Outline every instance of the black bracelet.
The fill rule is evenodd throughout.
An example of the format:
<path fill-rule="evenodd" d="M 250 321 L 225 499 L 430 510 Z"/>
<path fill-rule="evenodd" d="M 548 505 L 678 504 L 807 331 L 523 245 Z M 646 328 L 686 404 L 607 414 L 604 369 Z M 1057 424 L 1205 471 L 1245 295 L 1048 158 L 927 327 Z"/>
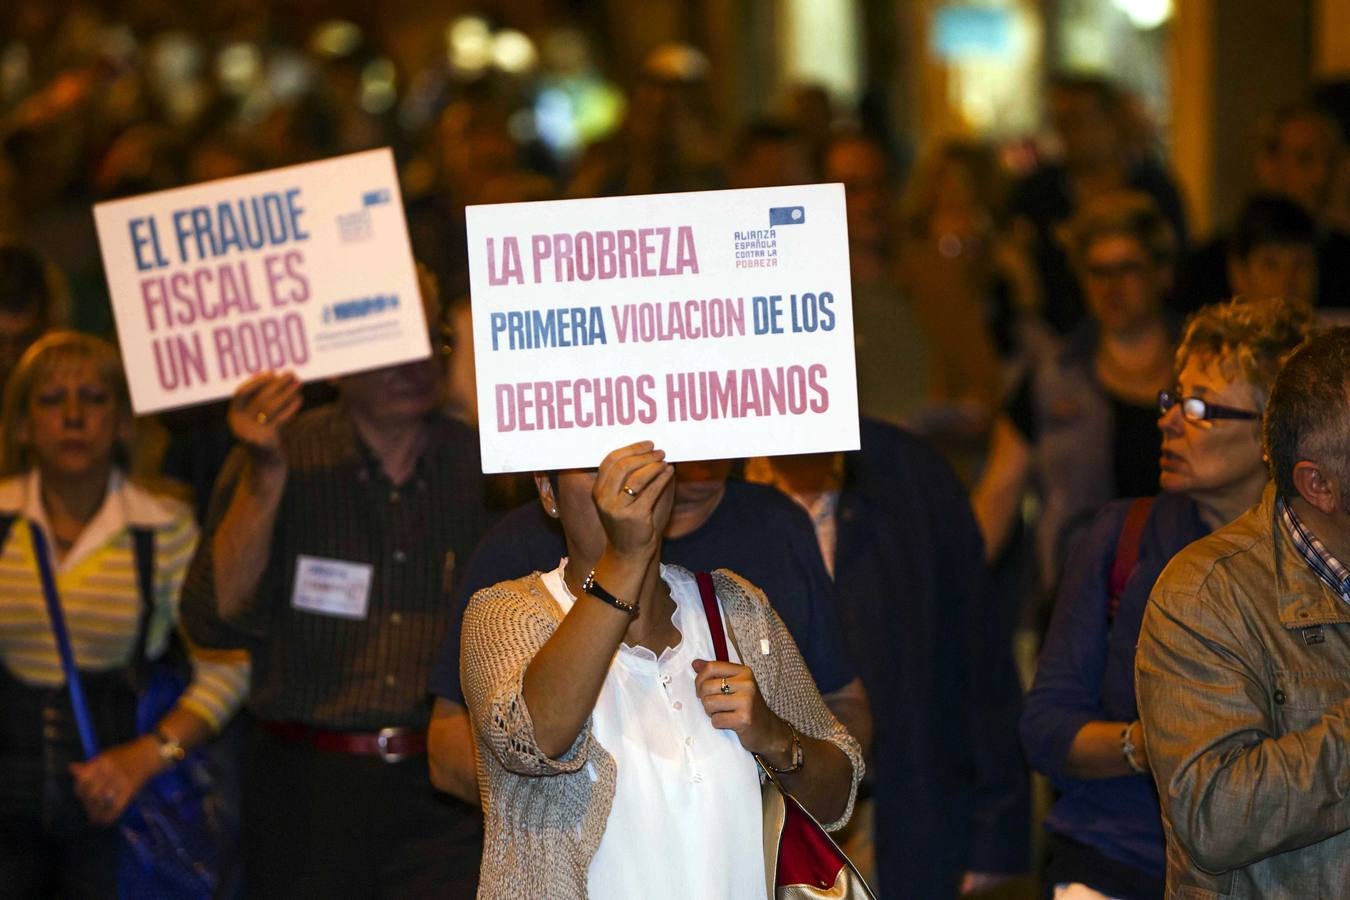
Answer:
<path fill-rule="evenodd" d="M 590 595 L 615 608 L 630 615 L 636 615 L 639 610 L 638 605 L 625 603 L 606 590 L 595 581 L 595 572 L 593 568 L 583 581 L 581 586 L 583 591 Z"/>

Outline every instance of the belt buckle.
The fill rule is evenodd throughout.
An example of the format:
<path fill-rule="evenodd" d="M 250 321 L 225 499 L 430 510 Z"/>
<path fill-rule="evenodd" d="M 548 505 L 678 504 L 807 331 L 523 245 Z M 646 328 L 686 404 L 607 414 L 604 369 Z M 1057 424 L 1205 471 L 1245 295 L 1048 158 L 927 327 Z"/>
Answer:
<path fill-rule="evenodd" d="M 408 758 L 412 754 L 394 752 L 389 749 L 391 739 L 407 734 L 410 729 L 402 727 L 384 727 L 376 734 L 376 742 L 380 758 L 387 763 L 398 763 Z"/>

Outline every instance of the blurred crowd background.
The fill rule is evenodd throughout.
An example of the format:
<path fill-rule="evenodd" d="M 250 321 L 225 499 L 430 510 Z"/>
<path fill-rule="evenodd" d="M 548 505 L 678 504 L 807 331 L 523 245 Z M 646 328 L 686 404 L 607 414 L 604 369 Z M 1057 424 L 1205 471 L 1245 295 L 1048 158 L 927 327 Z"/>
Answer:
<path fill-rule="evenodd" d="M 1156 490 L 1156 390 L 1168 386 L 1179 316 L 1234 292 L 1224 262 L 1257 246 L 1302 247 L 1318 254 L 1311 279 L 1282 257 L 1287 284 L 1269 290 L 1339 317 L 1350 304 L 1350 166 L 1350 5 L 1337 0 L 507 0 L 493 2 L 169 0 L 9 0 L 0 6 L 0 242 L 34 251 L 53 305 L 40 321 L 0 308 L 0 339 L 7 354 L 59 320 L 104 337 L 115 335 L 90 207 L 96 202 L 388 145 L 397 157 L 413 250 L 450 301 L 469 291 L 462 210 L 469 204 L 832 181 L 843 182 L 847 196 L 862 412 L 920 431 L 937 443 L 968 485 L 1009 619 L 1020 620 L 1022 677 L 1029 681 L 1041 619 L 1059 570 L 1054 547 L 1036 545 L 1037 512 L 1031 449 L 1039 438 L 1027 396 L 1037 371 L 1088 321 L 1102 342 L 1093 370 L 1109 382 L 1113 341 L 1111 307 L 1085 305 L 1083 280 L 1119 284 L 1167 268 L 1168 276 L 1146 284 L 1143 313 L 1120 328 L 1157 332 L 1157 346 L 1132 347 L 1110 399 L 1145 435 L 1140 492 L 1118 475 L 1112 497 Z M 1162 249 L 1145 224 L 1107 228 L 1133 237 L 1139 261 L 1073 259 L 1073 240 L 1092 247 L 1091 221 L 1079 220 L 1076 239 L 1065 227 L 1088 201 L 1126 188 L 1143 195 L 1168 236 Z M 166 468 L 206 493 L 229 443 L 219 406 L 169 425 L 178 438 L 203 441 L 178 454 L 191 465 Z M 473 425 L 470 355 L 452 357 L 451 404 Z M 464 340 L 467 304 L 448 304 L 446 339 Z M 32 273 L 10 262 L 0 294 L 18 297 Z M 1135 446 L 1124 425 L 1106 439 Z M 1077 498 L 1089 513 L 1110 496 Z M 214 436 L 192 435 L 206 421 Z"/>

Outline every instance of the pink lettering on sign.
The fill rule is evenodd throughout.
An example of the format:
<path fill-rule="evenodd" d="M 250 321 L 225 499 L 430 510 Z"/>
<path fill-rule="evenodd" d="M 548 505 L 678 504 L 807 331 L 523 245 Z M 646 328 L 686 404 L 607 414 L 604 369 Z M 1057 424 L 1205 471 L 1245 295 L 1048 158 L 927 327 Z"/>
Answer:
<path fill-rule="evenodd" d="M 699 274 L 699 266 L 692 225 L 534 234 L 529 237 L 532 283 L 542 283 L 547 279 L 557 283 L 584 282 L 617 278 L 648 278 Z M 499 238 L 488 237 L 485 244 L 488 284 L 492 286 L 522 284 L 524 280 L 519 237 L 507 235 Z"/>

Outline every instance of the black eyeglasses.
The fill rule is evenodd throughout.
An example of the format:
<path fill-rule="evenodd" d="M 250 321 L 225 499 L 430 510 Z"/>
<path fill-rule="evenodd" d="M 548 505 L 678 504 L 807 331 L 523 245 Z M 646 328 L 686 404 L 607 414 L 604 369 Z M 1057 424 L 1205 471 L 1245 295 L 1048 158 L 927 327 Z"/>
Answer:
<path fill-rule="evenodd" d="M 1255 420 L 1260 418 L 1261 414 L 1255 411 L 1239 409 L 1208 402 L 1198 397 L 1179 397 L 1179 387 L 1171 390 L 1159 391 L 1158 406 L 1160 415 L 1164 415 L 1175 405 L 1180 404 L 1183 417 L 1187 420 L 1196 423 L 1209 420 L 1223 419 L 1242 420 Z"/>

